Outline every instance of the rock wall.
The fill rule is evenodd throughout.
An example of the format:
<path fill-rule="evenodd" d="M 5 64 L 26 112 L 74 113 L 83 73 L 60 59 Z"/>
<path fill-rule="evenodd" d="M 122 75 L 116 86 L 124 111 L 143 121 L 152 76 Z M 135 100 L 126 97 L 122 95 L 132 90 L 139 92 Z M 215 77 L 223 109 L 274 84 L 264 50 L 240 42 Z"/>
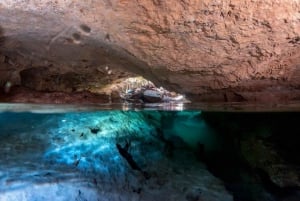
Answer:
<path fill-rule="evenodd" d="M 34 0 L 3 0 L 0 4 L 0 49 L 4 57 L 3 63 L 8 63 L 14 67 L 4 71 L 18 72 L 26 68 L 55 66 L 58 70 L 66 71 L 86 67 L 82 74 L 88 74 L 96 68 L 103 68 L 107 66 L 142 75 L 157 84 L 165 87 L 186 94 L 195 101 L 211 100 L 230 101 L 273 101 L 296 100 L 300 99 L 299 87 L 300 81 L 300 2 L 296 0 L 213 0 L 191 0 L 171 1 L 153 0 L 149 1 L 111 0 L 102 1 L 98 0 L 79 1 L 71 0 L 42 1 Z M 18 82 L 17 76 L 1 76 L 1 79 L 14 79 Z M 5 64 L 0 64 L 0 70 L 4 69 Z"/>

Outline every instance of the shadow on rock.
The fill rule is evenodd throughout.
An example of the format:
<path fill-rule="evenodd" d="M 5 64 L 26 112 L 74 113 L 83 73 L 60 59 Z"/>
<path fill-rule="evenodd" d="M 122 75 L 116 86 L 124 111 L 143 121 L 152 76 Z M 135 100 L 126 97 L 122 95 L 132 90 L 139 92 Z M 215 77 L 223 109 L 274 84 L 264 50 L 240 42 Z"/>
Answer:
<path fill-rule="evenodd" d="M 1 48 L 4 44 L 5 40 L 3 28 L 0 26 L 0 46 Z"/>

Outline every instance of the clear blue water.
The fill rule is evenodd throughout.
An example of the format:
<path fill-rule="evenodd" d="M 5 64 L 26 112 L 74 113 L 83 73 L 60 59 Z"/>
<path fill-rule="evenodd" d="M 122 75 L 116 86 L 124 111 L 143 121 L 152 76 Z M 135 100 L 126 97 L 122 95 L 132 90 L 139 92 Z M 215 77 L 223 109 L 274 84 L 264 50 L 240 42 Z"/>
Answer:
<path fill-rule="evenodd" d="M 297 125 L 300 113 L 269 113 L 205 112 L 198 110 L 162 111 L 154 107 L 146 110 L 112 110 L 108 107 L 101 110 L 94 107 L 35 106 L 1 105 L 3 112 L 0 113 L 0 200 L 120 200 L 157 200 L 192 201 L 269 200 L 300 200 L 299 181 L 299 143 L 297 134 L 300 130 Z"/>

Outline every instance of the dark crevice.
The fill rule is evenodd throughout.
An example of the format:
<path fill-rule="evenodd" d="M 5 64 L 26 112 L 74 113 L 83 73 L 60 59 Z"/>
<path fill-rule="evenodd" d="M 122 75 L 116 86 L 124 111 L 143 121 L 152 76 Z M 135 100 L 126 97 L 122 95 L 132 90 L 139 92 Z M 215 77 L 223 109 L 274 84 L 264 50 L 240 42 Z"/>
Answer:
<path fill-rule="evenodd" d="M 295 135 L 300 129 L 296 122 L 299 120 L 299 113 L 218 113 L 202 113 L 203 117 L 210 126 L 214 128 L 216 133 L 222 138 L 222 143 L 218 151 L 209 155 L 205 155 L 200 159 L 205 162 L 210 172 L 224 181 L 225 186 L 229 192 L 233 194 L 235 201 L 256 201 L 260 200 L 273 201 L 280 201 L 284 200 L 293 201 L 300 200 L 300 188 L 294 185 L 282 187 L 272 181 L 270 173 L 265 170 L 269 170 L 270 166 L 278 164 L 281 160 L 287 167 L 292 164 L 296 172 L 300 161 L 298 156 L 300 144 L 299 135 Z M 264 156 L 260 154 L 251 153 L 251 151 L 245 153 L 245 149 L 249 146 L 250 150 L 257 151 L 258 142 L 265 146 L 272 144 L 271 150 L 266 150 L 269 152 L 275 151 L 281 159 L 280 161 L 273 161 L 277 158 L 263 158 L 270 155 Z M 271 164 L 262 164 L 259 160 L 270 160 Z M 280 177 L 280 173 L 273 172 L 273 177 Z M 255 143 L 246 143 L 253 141 Z"/>
<path fill-rule="evenodd" d="M 142 173 L 146 179 L 148 179 L 150 178 L 149 174 L 145 171 L 144 172 L 133 158 L 131 154 L 129 152 L 130 142 L 128 141 L 126 141 L 126 143 L 123 148 L 119 143 L 116 143 L 116 148 L 117 146 L 118 151 L 120 154 L 127 162 L 133 170 L 136 170 Z"/>

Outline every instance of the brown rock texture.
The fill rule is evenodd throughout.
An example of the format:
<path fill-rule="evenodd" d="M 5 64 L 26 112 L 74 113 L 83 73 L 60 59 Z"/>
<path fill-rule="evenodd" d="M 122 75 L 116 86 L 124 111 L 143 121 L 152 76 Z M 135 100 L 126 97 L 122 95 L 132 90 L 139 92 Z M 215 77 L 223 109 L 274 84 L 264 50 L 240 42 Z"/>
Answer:
<path fill-rule="evenodd" d="M 45 1 L 13 0 L 2 0 L 0 4 L 0 50 L 4 56 L 0 65 L 0 84 L 11 80 L 16 83 L 20 83 L 19 72 L 27 68 L 44 67 L 50 68 L 54 67 L 58 73 L 71 71 L 75 77 L 79 74 L 86 75 L 94 74 L 95 69 L 108 67 L 113 70 L 117 69 L 141 75 L 149 79 L 158 85 L 183 93 L 195 101 L 259 101 L 263 102 L 276 101 L 299 100 L 300 68 L 300 1 L 296 0 L 187 0 L 173 1 L 151 0 L 147 1 L 135 0 L 95 0 L 83 1 L 67 0 Z M 38 90 L 44 84 L 36 84 Z M 79 70 L 76 74 L 76 69 L 85 69 Z M 84 80 L 81 85 L 85 84 Z"/>
<path fill-rule="evenodd" d="M 24 87 L 18 87 L 14 86 L 16 87 L 12 87 L 9 93 L 4 93 L 0 91 L 0 101 L 7 103 L 23 103 L 46 104 L 82 104 L 86 105 L 93 104 L 104 104 L 111 103 L 110 97 L 106 94 L 99 94 L 91 93 L 87 91 L 75 92 L 56 92 L 42 91 L 42 92 L 34 90 Z"/>

